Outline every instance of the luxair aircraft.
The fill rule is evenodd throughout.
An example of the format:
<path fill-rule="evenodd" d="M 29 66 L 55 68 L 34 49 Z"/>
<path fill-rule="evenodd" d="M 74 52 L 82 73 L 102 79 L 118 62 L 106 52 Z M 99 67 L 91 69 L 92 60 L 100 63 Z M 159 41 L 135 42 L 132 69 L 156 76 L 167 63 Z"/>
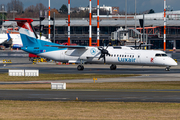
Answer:
<path fill-rule="evenodd" d="M 165 70 L 169 71 L 171 66 L 176 66 L 177 64 L 171 57 L 167 56 L 165 52 L 156 50 L 143 50 L 135 49 L 132 47 L 123 46 L 115 47 L 110 46 L 105 48 L 106 47 L 100 47 L 78 46 L 73 46 L 61 45 L 38 39 L 37 35 L 34 30 L 31 23 L 34 21 L 32 19 L 22 18 L 16 18 L 15 21 L 17 21 L 17 25 L 19 26 L 19 32 L 23 43 L 23 47 L 21 49 L 29 53 L 35 54 L 39 56 L 51 59 L 57 61 L 71 63 L 78 63 L 77 69 L 79 70 L 83 70 L 84 68 L 83 64 L 85 63 L 98 64 L 110 64 L 110 68 L 111 70 L 115 70 L 116 69 L 116 65 L 130 65 L 151 66 L 162 66 L 166 67 Z"/>

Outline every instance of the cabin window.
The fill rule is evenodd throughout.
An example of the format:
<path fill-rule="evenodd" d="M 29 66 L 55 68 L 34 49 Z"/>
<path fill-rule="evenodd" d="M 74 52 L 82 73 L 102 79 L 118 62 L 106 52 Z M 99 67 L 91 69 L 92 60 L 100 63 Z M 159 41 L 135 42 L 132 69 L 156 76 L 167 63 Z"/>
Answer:
<path fill-rule="evenodd" d="M 119 55 L 120 57 L 122 56 L 120 55 Z"/>
<path fill-rule="evenodd" d="M 134 57 L 134 55 L 131 56 Z"/>
<path fill-rule="evenodd" d="M 121 56 L 124 57 L 124 55 Z"/>
<path fill-rule="evenodd" d="M 130 57 L 131 59 L 131 54 Z"/>
<path fill-rule="evenodd" d="M 119 57 L 119 55 L 116 56 Z"/>
<path fill-rule="evenodd" d="M 125 56 L 126 58 L 126 55 Z"/>
<path fill-rule="evenodd" d="M 116 57 L 116 54 L 113 56 Z"/>
<path fill-rule="evenodd" d="M 113 55 L 110 56 L 113 57 Z"/>

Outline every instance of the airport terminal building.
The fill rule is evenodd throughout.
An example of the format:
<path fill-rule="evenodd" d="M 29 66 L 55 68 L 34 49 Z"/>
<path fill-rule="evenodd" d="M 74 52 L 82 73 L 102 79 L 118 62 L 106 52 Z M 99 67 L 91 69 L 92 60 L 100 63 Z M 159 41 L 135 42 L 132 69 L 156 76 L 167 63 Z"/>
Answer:
<path fill-rule="evenodd" d="M 138 15 L 135 20 L 135 16 L 127 16 L 127 20 L 125 20 L 125 16 L 123 15 L 109 15 L 107 16 L 100 16 L 100 45 L 106 44 L 110 42 L 111 42 L 115 45 L 119 45 L 119 43 L 125 43 L 129 41 L 133 42 L 135 40 L 138 42 L 142 41 L 143 30 L 140 26 L 139 21 L 139 19 L 142 19 L 142 15 Z M 156 13 L 152 14 L 146 14 L 144 23 L 145 29 L 146 42 L 150 44 L 153 44 L 152 49 L 163 49 L 163 45 L 164 27 L 163 13 Z M 167 34 L 166 48 L 168 49 L 172 49 L 175 47 L 176 49 L 180 49 L 180 11 L 171 11 L 167 12 L 167 30 L 166 36 Z M 71 43 L 74 43 L 80 45 L 88 45 L 89 43 L 89 21 L 88 23 L 89 18 L 84 18 L 80 19 L 71 19 L 71 30 L 70 28 Z M 58 43 L 64 43 L 68 41 L 68 25 L 67 21 L 69 21 L 65 18 L 63 19 L 56 19 L 55 22 L 55 42 Z M 93 16 L 92 23 L 92 42 L 96 44 L 97 36 L 97 20 L 96 16 Z M 40 23 L 42 24 L 40 25 L 44 25 L 43 35 L 48 37 L 48 20 L 46 19 Z M 35 20 L 32 24 L 37 32 L 38 33 L 39 32 L 39 28 L 40 22 Z M 10 26 L 13 22 L 6 21 L 3 26 Z M 117 37 L 114 37 L 114 32 L 117 32 Z M 122 34 L 126 34 L 126 38 L 124 39 Z M 127 29 L 125 30 L 122 29 L 126 27 L 127 25 Z M 51 34 L 52 38 L 52 42 L 53 40 L 53 34 Z M 53 21 L 52 20 L 51 25 L 53 25 Z M 122 30 L 120 30 L 121 27 Z M 135 28 L 136 25 L 136 30 Z"/>

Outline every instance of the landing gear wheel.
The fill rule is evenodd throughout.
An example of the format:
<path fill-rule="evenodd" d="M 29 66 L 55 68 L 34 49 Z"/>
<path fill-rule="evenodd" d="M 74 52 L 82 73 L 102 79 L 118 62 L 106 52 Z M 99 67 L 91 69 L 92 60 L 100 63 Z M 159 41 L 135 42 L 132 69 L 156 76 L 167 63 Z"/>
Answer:
<path fill-rule="evenodd" d="M 82 65 L 78 65 L 77 68 L 77 70 L 82 71 L 80 70 L 84 70 L 84 66 Z"/>
<path fill-rule="evenodd" d="M 110 67 L 111 70 L 116 70 L 117 66 L 116 68 L 116 65 L 112 64 Z"/>
<path fill-rule="evenodd" d="M 170 66 L 167 66 L 165 69 L 165 71 L 170 71 Z"/>

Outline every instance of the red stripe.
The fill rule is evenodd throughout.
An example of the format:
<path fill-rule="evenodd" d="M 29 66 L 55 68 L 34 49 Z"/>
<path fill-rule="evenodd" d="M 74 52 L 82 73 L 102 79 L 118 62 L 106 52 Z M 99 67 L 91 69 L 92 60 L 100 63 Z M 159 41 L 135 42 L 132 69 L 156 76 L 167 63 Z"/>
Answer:
<path fill-rule="evenodd" d="M 90 36 L 89 41 L 89 46 L 92 46 L 92 38 Z"/>
<path fill-rule="evenodd" d="M 166 26 L 164 26 L 164 34 L 166 34 Z"/>
<path fill-rule="evenodd" d="M 166 42 L 164 42 L 164 51 L 166 51 Z"/>
<path fill-rule="evenodd" d="M 68 37 L 68 45 L 70 45 L 70 37 Z"/>
<path fill-rule="evenodd" d="M 97 41 L 97 46 L 99 46 L 99 38 Z"/>
<path fill-rule="evenodd" d="M 49 35 L 50 33 L 50 24 L 49 26 Z"/>

